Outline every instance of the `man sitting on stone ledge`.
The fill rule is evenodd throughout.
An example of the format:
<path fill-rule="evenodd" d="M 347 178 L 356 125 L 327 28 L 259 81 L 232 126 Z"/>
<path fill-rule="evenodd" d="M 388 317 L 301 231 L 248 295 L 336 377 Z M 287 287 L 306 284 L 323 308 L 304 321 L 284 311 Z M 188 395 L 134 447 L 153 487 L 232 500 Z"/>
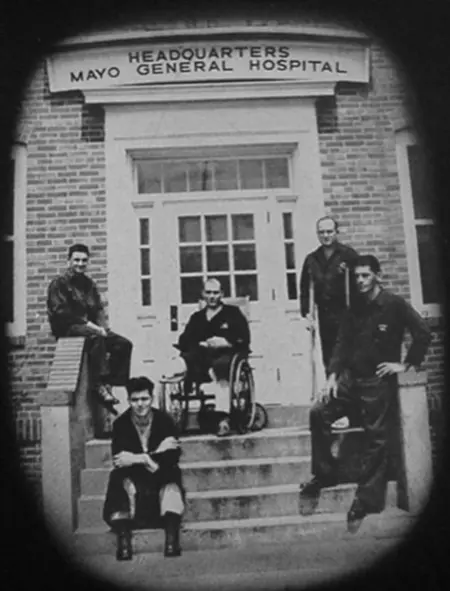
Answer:
<path fill-rule="evenodd" d="M 86 273 L 90 255 L 88 247 L 83 244 L 74 244 L 68 250 L 68 268 L 66 272 L 52 280 L 48 288 L 47 307 L 49 321 L 53 335 L 57 338 L 75 336 L 85 337 L 89 360 L 91 382 L 101 401 L 112 413 L 117 414 L 112 406 L 120 402 L 112 393 L 112 386 L 125 386 L 129 376 L 132 344 L 128 339 L 113 332 L 108 328 L 101 299 L 96 284 Z"/>
<path fill-rule="evenodd" d="M 305 515 L 311 513 L 317 505 L 322 487 L 329 487 L 337 484 L 337 463 L 331 452 L 331 425 L 339 418 L 357 408 L 364 430 L 365 446 L 355 499 L 347 515 L 348 531 L 356 532 L 367 514 L 381 512 L 384 508 L 387 487 L 389 460 L 389 430 L 395 419 L 396 404 L 397 374 L 422 363 L 430 341 L 430 332 L 424 320 L 403 298 L 382 288 L 380 284 L 380 263 L 374 255 L 360 255 L 354 261 L 354 274 L 358 294 L 351 307 L 343 316 L 329 367 L 329 375 L 325 388 L 324 400 L 313 407 L 310 413 L 310 422 L 312 449 L 312 480 L 301 487 L 300 498 L 300 511 Z M 412 342 L 405 358 L 401 364 L 401 348 L 405 330 L 411 332 Z"/>
<path fill-rule="evenodd" d="M 180 522 L 184 509 L 184 490 L 182 484 L 181 473 L 178 463 L 181 452 L 177 438 L 175 425 L 168 414 L 152 407 L 154 384 L 146 377 L 131 378 L 127 384 L 129 408 L 113 423 L 112 442 L 113 470 L 110 475 L 103 513 L 103 518 L 117 534 L 117 560 L 132 559 L 131 530 L 135 528 L 148 528 L 164 526 L 166 534 L 164 554 L 170 557 L 179 556 L 181 552 L 179 537 Z"/>

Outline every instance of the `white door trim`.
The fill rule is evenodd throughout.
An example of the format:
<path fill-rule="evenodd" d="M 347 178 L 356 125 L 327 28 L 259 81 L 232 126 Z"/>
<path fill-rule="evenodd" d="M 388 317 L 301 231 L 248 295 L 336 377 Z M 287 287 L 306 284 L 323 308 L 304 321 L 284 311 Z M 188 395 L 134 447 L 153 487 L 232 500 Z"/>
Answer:
<path fill-rule="evenodd" d="M 192 101 L 218 100 L 223 101 L 225 95 L 228 100 L 244 99 L 293 98 L 317 97 L 334 95 L 336 82 L 309 82 L 294 80 L 251 82 L 222 82 L 219 88 L 217 84 L 204 83 L 200 86 L 196 84 L 184 84 L 177 86 L 169 84 L 162 84 L 158 86 L 146 87 L 131 86 L 124 88 L 89 90 L 84 90 L 85 102 L 91 104 L 122 104 L 145 103 L 168 103 Z"/>

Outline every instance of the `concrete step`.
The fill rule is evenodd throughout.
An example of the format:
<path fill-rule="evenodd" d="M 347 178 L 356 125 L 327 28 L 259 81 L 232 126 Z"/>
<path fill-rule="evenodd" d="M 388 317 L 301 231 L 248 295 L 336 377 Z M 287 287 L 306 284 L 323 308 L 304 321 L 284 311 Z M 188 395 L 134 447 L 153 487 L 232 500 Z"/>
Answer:
<path fill-rule="evenodd" d="M 252 545 L 247 547 L 211 548 L 196 550 L 183 550 L 182 556 L 174 560 L 165 560 L 160 552 L 137 554 L 130 562 L 120 562 L 115 559 L 115 553 L 104 554 L 78 555 L 72 552 L 82 570 L 119 588 L 146 589 L 150 587 L 159 591 L 209 591 L 213 589 L 223 591 L 236 591 L 240 589 L 248 591 L 268 591 L 294 589 L 309 589 L 319 585 L 336 584 L 339 579 L 370 567 L 388 552 L 396 552 L 400 540 L 392 533 L 392 537 L 377 537 L 365 534 L 353 536 L 344 540 L 331 537 L 318 539 L 311 535 L 306 535 L 297 540 L 277 543 Z M 335 526 L 343 528 L 341 522 Z"/>
<path fill-rule="evenodd" d="M 235 488 L 237 484 L 243 488 L 283 484 L 299 483 L 309 478 L 310 472 L 310 456 L 301 457 L 293 456 L 281 456 L 283 457 L 253 458 L 245 458 L 230 460 L 224 460 L 197 462 L 180 462 L 185 489 L 190 491 L 203 490 L 214 490 Z M 83 470 L 81 474 L 81 492 L 85 495 L 98 495 L 105 494 L 110 470 L 109 468 L 93 468 Z"/>
<path fill-rule="evenodd" d="M 355 540 L 355 535 L 346 531 L 346 513 L 342 511 L 334 514 L 317 512 L 309 517 L 294 515 L 248 519 L 184 523 L 181 536 L 183 551 L 210 550 L 224 548 L 236 548 L 247 549 L 269 544 L 304 541 L 309 544 L 317 542 L 334 540 L 338 541 Z M 370 515 L 365 518 L 357 535 L 359 539 L 380 539 L 397 538 L 406 534 L 415 523 L 414 516 L 395 508 L 389 509 L 378 515 Z M 75 549 L 79 555 L 115 554 L 116 538 L 106 525 L 81 529 L 75 533 L 73 538 Z M 164 541 L 164 532 L 160 530 L 138 530 L 133 533 L 134 552 L 138 554 L 162 552 Z"/>
<path fill-rule="evenodd" d="M 253 518 L 295 515 L 299 513 L 299 484 L 293 484 L 239 489 L 187 492 L 187 503 L 184 521 L 198 523 L 205 521 L 245 519 Z M 344 484 L 322 490 L 317 511 L 329 513 L 336 513 L 348 510 L 352 502 L 356 485 L 352 484 Z M 79 518 L 79 528 L 84 529 L 103 525 L 102 512 L 104 495 L 83 496 L 78 500 Z M 387 507 L 395 507 L 397 503 L 396 483 L 392 482 L 388 486 Z"/>
<path fill-rule="evenodd" d="M 276 428 L 265 429 L 258 432 L 219 438 L 214 435 L 194 435 L 181 438 L 182 458 L 183 462 L 228 460 L 252 457 L 295 456 L 306 456 L 310 454 L 310 434 L 308 430 L 295 427 Z M 99 468 L 111 466 L 111 455 L 110 442 L 106 440 L 92 440 L 86 443 L 86 468 Z"/>

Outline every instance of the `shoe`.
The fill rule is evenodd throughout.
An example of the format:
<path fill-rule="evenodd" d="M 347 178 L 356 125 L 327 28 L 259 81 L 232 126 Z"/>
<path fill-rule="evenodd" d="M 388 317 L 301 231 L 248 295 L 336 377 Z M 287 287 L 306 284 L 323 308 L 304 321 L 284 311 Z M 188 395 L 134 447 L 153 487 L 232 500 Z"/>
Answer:
<path fill-rule="evenodd" d="M 97 393 L 103 406 L 109 410 L 112 414 L 116 415 L 119 413 L 112 407 L 120 402 L 112 393 L 111 386 L 104 384 L 100 384 L 97 388 Z"/>
<path fill-rule="evenodd" d="M 355 499 L 347 515 L 347 528 L 349 533 L 356 533 L 359 529 L 361 525 L 363 520 L 368 513 L 368 512 L 360 500 Z"/>
<path fill-rule="evenodd" d="M 179 545 L 178 544 L 170 543 L 166 542 L 164 552 L 164 556 L 167 557 L 176 557 L 181 556 L 181 549 Z"/>
<path fill-rule="evenodd" d="M 116 558 L 118 561 L 122 561 L 131 560 L 133 556 L 133 553 L 131 539 L 131 531 L 122 531 L 117 534 L 117 545 Z"/>
<path fill-rule="evenodd" d="M 180 529 L 180 522 L 181 520 L 180 515 L 171 512 L 167 512 L 165 516 L 165 534 L 164 557 L 177 557 L 181 555 L 181 548 L 179 539 Z"/>
<path fill-rule="evenodd" d="M 313 514 L 318 504 L 322 487 L 322 483 L 318 479 L 314 477 L 310 482 L 302 484 L 300 487 L 299 504 L 299 510 L 300 514 L 304 516 L 308 516 Z"/>
<path fill-rule="evenodd" d="M 226 436 L 230 434 L 230 428 L 229 419 L 224 419 L 219 422 L 217 433 L 217 437 L 222 437 Z"/>

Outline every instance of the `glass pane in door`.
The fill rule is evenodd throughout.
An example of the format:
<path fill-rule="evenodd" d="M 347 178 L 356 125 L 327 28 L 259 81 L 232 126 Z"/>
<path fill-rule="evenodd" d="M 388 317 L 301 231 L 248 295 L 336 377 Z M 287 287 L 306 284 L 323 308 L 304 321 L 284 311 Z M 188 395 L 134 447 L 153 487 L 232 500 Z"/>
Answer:
<path fill-rule="evenodd" d="M 201 237 L 200 216 L 185 216 L 179 218 L 179 240 L 181 243 L 192 242 L 201 242 Z"/>
<path fill-rule="evenodd" d="M 237 214 L 232 216 L 232 225 L 233 239 L 234 241 L 243 240 L 254 240 L 254 233 L 253 214 Z"/>

